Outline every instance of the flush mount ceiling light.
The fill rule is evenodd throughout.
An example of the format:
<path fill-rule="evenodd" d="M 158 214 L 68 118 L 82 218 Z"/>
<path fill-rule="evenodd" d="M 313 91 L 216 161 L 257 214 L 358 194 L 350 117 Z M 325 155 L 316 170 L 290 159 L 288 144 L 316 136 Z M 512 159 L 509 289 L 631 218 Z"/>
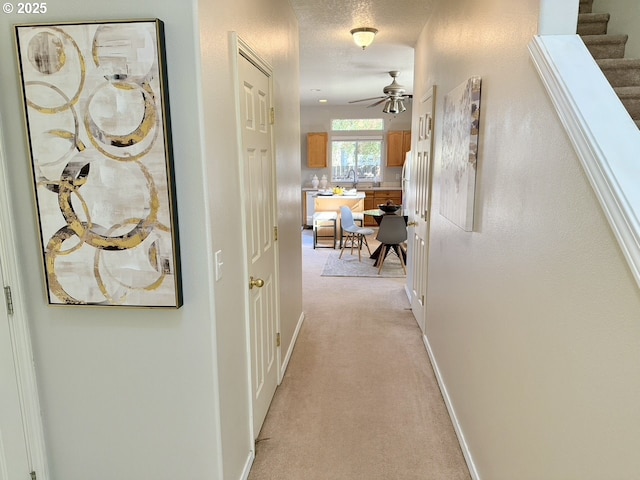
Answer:
<path fill-rule="evenodd" d="M 373 42 L 374 38 L 378 31 L 377 29 L 368 27 L 361 27 L 350 30 L 351 35 L 352 34 L 355 44 L 362 48 L 363 50 L 367 47 Z"/>

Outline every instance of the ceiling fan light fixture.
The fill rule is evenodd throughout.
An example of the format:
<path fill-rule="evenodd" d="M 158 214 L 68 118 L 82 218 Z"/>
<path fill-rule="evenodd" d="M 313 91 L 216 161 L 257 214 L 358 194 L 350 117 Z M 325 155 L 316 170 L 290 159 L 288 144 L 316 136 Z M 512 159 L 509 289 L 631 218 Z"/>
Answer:
<path fill-rule="evenodd" d="M 376 97 L 366 98 L 350 101 L 347 103 L 355 103 L 374 100 L 374 102 L 367 106 L 367 108 L 374 107 L 383 104 L 382 112 L 396 115 L 405 112 L 407 109 L 404 102 L 407 101 L 411 101 L 413 95 L 405 93 L 405 87 L 397 83 L 396 78 L 399 74 L 399 71 L 390 71 L 389 74 L 393 79 L 391 84 L 384 87 L 383 90 L 384 95 Z"/>
<path fill-rule="evenodd" d="M 377 29 L 369 27 L 360 27 L 358 28 L 353 28 L 350 32 L 356 45 L 362 48 L 363 50 L 370 45 L 373 41 L 378 31 Z"/>
<path fill-rule="evenodd" d="M 387 104 L 385 107 L 388 111 L 386 112 L 382 111 L 385 113 L 397 114 L 400 113 L 399 101 L 397 99 L 393 98 L 388 100 Z M 388 104 L 388 109 L 387 107 Z"/>
<path fill-rule="evenodd" d="M 397 115 L 395 114 L 403 113 L 406 109 L 402 98 L 398 99 L 399 98 L 389 98 L 385 103 L 383 109 L 383 113 L 387 113 Z"/>

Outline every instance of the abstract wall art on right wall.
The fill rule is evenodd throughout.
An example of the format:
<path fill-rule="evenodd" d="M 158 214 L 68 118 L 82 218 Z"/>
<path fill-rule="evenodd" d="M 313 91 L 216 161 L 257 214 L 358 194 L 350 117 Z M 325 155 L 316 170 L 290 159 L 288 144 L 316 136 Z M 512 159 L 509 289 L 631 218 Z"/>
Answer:
<path fill-rule="evenodd" d="M 481 77 L 474 76 L 454 89 L 445 96 L 443 110 L 443 139 L 441 159 L 441 191 L 440 214 L 465 231 L 473 231 L 474 213 L 474 207 L 480 112 Z"/>

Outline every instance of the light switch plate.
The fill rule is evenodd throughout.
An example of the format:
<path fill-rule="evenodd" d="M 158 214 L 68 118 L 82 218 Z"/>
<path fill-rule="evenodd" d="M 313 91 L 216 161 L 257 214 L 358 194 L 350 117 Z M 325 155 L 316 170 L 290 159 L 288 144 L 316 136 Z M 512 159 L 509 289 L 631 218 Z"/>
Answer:
<path fill-rule="evenodd" d="M 215 280 L 218 281 L 222 278 L 222 267 L 223 263 L 222 258 L 222 252 L 223 251 L 219 250 L 215 252 Z"/>

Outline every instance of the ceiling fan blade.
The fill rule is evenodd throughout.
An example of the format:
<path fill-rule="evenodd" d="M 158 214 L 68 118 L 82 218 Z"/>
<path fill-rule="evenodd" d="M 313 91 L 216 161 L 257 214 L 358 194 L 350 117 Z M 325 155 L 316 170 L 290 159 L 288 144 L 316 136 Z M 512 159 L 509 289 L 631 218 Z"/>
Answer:
<path fill-rule="evenodd" d="M 382 99 L 374 103 L 367 106 L 367 108 L 373 107 L 378 105 L 386 101 L 387 99 L 387 97 L 383 97 Z"/>
<path fill-rule="evenodd" d="M 353 101 L 349 101 L 348 103 L 355 103 L 360 102 L 373 100 L 383 98 L 383 99 L 387 97 L 386 96 L 382 97 L 378 96 L 379 97 L 374 97 L 357 100 Z"/>

